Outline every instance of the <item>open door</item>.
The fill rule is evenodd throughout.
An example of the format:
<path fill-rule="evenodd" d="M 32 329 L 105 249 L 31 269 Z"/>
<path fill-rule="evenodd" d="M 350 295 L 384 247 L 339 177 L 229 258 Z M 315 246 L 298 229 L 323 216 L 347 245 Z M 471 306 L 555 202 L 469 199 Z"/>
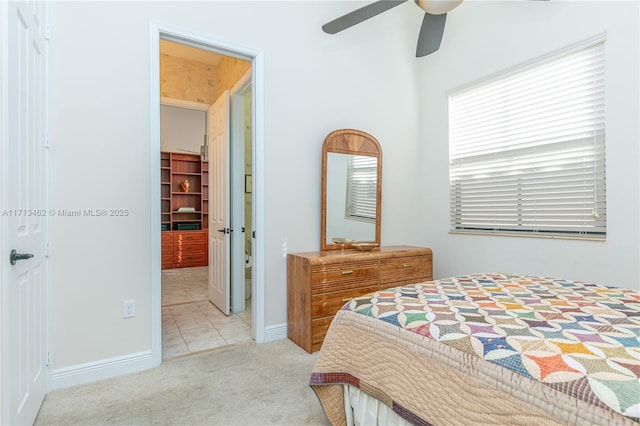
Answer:
<path fill-rule="evenodd" d="M 209 300 L 226 315 L 230 315 L 230 275 L 228 270 L 229 266 L 231 233 L 229 207 L 230 192 L 229 187 L 229 146 L 230 142 L 229 131 L 229 91 L 225 91 L 211 107 L 208 112 L 209 166 L 209 250 Z"/>
<path fill-rule="evenodd" d="M 45 2 L 16 1 L 0 3 L 0 14 L 6 17 L 7 26 L 2 29 L 3 46 L 0 50 L 5 67 L 2 71 L 2 103 L 10 107 L 2 110 L 2 194 L 2 296 L 2 404 L 2 417 L 0 423 L 14 425 L 33 424 L 47 390 L 48 361 L 47 348 L 47 266 L 46 249 L 48 216 L 53 214 L 47 210 L 47 99 L 46 95 L 47 85 L 46 41 L 43 34 L 47 19 Z"/>

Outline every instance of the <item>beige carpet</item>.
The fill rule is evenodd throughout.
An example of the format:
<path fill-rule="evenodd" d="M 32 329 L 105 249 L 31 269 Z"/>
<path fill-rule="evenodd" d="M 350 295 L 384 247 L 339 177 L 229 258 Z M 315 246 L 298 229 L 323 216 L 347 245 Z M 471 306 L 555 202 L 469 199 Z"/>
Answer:
<path fill-rule="evenodd" d="M 254 343 L 235 346 L 166 361 L 158 368 L 103 381 L 53 391 L 47 396 L 36 420 L 35 425 L 270 425 L 328 425 L 317 398 L 308 385 L 309 376 L 317 354 L 310 355 L 286 339 L 258 345 Z"/>

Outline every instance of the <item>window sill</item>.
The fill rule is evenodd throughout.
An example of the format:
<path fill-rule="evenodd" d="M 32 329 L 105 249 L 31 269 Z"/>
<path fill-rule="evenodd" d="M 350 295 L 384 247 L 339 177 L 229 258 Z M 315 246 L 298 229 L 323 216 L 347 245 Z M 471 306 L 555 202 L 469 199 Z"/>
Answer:
<path fill-rule="evenodd" d="M 470 230 L 449 230 L 449 234 L 480 235 L 490 236 L 536 238 L 552 239 L 575 240 L 598 241 L 606 241 L 606 235 L 600 236 L 575 235 L 563 234 L 551 234 L 528 232 L 489 231 Z"/>

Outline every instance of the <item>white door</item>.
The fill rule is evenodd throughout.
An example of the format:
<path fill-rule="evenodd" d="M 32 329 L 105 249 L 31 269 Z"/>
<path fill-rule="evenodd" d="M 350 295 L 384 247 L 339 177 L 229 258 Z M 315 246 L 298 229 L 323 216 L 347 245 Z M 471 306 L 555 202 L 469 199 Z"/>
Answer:
<path fill-rule="evenodd" d="M 208 227 L 209 235 L 209 300 L 227 315 L 230 313 L 230 279 L 228 271 L 228 264 L 230 257 L 230 251 L 229 194 L 229 91 L 225 91 L 211 107 L 208 112 L 209 162 L 209 223 Z"/>
<path fill-rule="evenodd" d="M 46 42 L 43 34 L 47 21 L 46 2 L 1 2 L 2 15 L 6 17 L 7 28 L 2 30 L 2 61 L 7 72 L 2 74 L 3 107 L 9 105 L 6 109 L 2 108 L 2 279 L 2 424 L 20 425 L 33 423 L 47 390 L 47 260 L 44 255 L 47 231 L 46 164 L 47 89 Z M 10 262 L 10 253 L 13 249 L 29 258 Z"/>

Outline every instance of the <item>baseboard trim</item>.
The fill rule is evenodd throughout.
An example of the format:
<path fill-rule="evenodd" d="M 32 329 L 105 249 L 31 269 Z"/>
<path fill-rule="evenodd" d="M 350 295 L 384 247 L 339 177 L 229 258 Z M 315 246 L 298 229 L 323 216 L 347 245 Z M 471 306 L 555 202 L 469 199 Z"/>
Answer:
<path fill-rule="evenodd" d="M 51 383 L 52 389 L 58 389 L 78 385 L 145 370 L 154 367 L 152 354 L 151 350 L 97 361 L 76 365 L 53 370 Z"/>
<path fill-rule="evenodd" d="M 140 352 L 98 361 L 75 365 L 53 370 L 51 380 L 51 384 L 52 390 L 88 383 L 145 370 L 154 367 L 152 353 L 151 351 Z M 287 323 L 266 327 L 264 331 L 264 342 L 279 340 L 287 338 Z"/>
<path fill-rule="evenodd" d="M 287 323 L 283 323 L 283 324 L 265 327 L 264 334 L 264 342 L 285 339 L 287 338 Z"/>

